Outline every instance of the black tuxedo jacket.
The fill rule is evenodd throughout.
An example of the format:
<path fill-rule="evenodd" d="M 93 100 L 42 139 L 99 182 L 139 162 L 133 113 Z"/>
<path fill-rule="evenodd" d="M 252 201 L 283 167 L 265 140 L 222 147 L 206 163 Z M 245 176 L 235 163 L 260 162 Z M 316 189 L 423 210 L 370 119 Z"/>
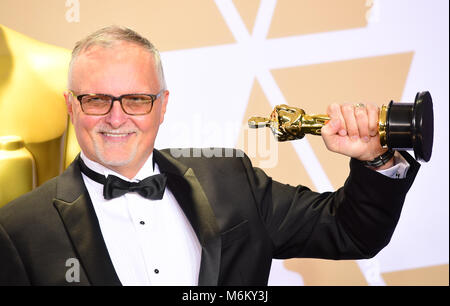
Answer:
<path fill-rule="evenodd" d="M 404 200 L 420 165 L 407 153 L 402 153 L 411 165 L 406 179 L 391 179 L 365 167 L 357 160 L 350 160 L 350 174 L 344 186 L 335 192 L 316 193 L 301 185 L 294 187 L 274 181 L 258 168 L 253 168 L 247 156 L 237 157 L 173 157 L 169 150 L 154 151 L 154 157 L 161 171 L 168 175 L 168 187 L 173 193 L 193 227 L 202 247 L 199 285 L 267 285 L 272 258 L 280 259 L 298 257 L 337 259 L 358 259 L 372 257 L 389 242 L 399 218 Z M 0 209 L 0 285 L 120 285 L 102 236 L 98 221 L 79 169 L 78 163 L 74 162 L 62 174 Z M 77 258 L 80 264 L 80 282 L 67 282 L 66 275 L 69 268 L 66 264 L 69 258 Z M 234 156 L 238 155 L 243 152 L 234 151 Z"/>

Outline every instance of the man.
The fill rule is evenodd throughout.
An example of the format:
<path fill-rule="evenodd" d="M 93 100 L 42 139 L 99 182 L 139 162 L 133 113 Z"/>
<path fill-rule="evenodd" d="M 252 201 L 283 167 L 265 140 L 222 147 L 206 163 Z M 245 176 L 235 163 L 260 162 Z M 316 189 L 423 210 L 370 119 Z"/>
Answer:
<path fill-rule="evenodd" d="M 336 259 L 355 259 L 372 257 L 388 243 L 398 221 L 405 196 L 419 168 L 419 164 L 406 153 L 391 155 L 381 148 L 377 132 L 378 110 L 374 105 L 331 105 L 328 109 L 331 120 L 322 130 L 323 139 L 329 150 L 351 157 L 351 172 L 343 188 L 331 193 L 316 193 L 301 185 L 294 187 L 279 183 L 266 176 L 262 170 L 252 167 L 248 157 L 173 157 L 168 150 L 156 151 L 154 143 L 159 127 L 163 121 L 169 97 L 158 52 L 148 41 L 129 29 L 114 26 L 99 30 L 78 43 L 73 51 L 69 75 L 69 90 L 65 94 L 66 104 L 82 152 L 64 173 L 0 209 L 0 284 L 63 285 L 266 285 L 272 258 L 310 257 Z M 380 162 L 366 165 L 365 161 L 379 160 L 379 155 L 388 156 Z"/>

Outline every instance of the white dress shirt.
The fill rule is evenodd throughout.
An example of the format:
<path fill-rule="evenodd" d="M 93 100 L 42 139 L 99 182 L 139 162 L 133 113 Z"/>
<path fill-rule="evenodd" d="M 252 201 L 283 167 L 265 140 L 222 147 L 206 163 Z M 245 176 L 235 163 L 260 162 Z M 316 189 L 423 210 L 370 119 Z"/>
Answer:
<path fill-rule="evenodd" d="M 104 240 L 117 275 L 123 285 L 184 285 L 188 286 L 197 285 L 201 258 L 201 246 L 195 233 L 189 222 L 171 191 L 166 187 L 162 200 L 149 200 L 136 193 L 127 193 L 122 196 L 109 200 L 103 199 L 103 185 L 94 181 L 83 174 L 83 179 L 91 198 Z M 137 182 L 151 175 L 160 173 L 157 164 L 153 170 L 153 160 L 151 155 L 132 181 Z M 130 182 L 130 180 L 99 164 L 88 159 L 82 152 L 81 157 L 86 165 L 94 171 L 106 176 L 112 174 Z"/>
<path fill-rule="evenodd" d="M 387 169 L 381 170 L 376 170 L 380 173 L 391 178 L 401 179 L 406 177 L 407 172 L 410 166 L 409 164 L 403 156 L 397 151 L 395 151 L 394 156 L 394 166 Z"/>

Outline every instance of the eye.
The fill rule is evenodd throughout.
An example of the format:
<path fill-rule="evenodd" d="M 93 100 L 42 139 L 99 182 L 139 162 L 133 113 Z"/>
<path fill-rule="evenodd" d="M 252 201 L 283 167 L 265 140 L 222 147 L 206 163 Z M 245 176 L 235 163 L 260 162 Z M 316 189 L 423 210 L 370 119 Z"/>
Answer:
<path fill-rule="evenodd" d="M 153 100 L 148 96 L 142 95 L 129 95 L 131 96 L 127 96 L 123 99 L 125 100 L 129 103 L 140 104 L 144 104 L 149 103 Z"/>
<path fill-rule="evenodd" d="M 89 102 L 101 102 L 105 101 L 101 98 L 97 97 L 94 97 L 90 98 L 86 101 Z"/>
<path fill-rule="evenodd" d="M 85 103 L 108 103 L 109 101 L 109 97 L 100 95 L 87 95 L 89 96 L 84 96 L 82 100 Z"/>

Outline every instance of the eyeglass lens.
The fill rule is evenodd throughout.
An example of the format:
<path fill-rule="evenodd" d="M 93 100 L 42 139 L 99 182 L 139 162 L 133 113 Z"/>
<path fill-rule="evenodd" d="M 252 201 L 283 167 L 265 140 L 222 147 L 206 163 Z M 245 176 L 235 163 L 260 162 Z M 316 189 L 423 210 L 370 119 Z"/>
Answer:
<path fill-rule="evenodd" d="M 153 100 L 150 96 L 134 94 L 132 95 L 127 95 L 122 97 L 121 102 L 123 110 L 125 113 L 133 115 L 146 114 L 150 112 L 152 107 Z M 112 106 L 112 99 L 110 96 L 102 95 L 89 95 L 83 97 L 81 101 L 84 112 L 88 114 L 99 115 L 103 115 L 109 112 L 109 111 Z"/>

